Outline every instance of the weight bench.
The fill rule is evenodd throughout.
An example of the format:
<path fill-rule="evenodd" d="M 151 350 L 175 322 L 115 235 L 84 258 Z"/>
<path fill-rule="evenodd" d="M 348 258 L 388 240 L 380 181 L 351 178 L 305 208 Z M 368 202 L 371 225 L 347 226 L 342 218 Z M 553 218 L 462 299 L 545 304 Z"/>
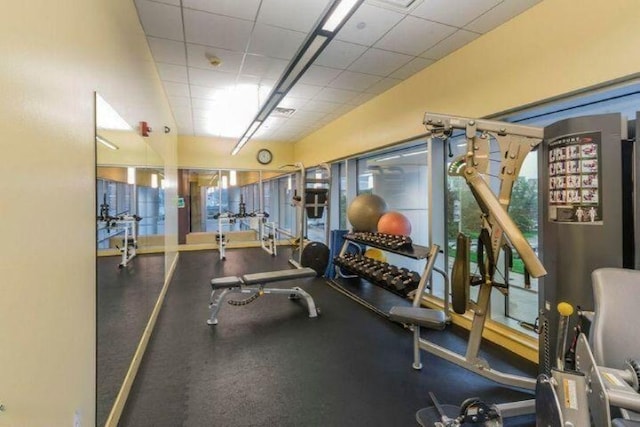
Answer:
<path fill-rule="evenodd" d="M 317 317 L 320 311 L 316 306 L 314 301 L 310 294 L 299 287 L 287 288 L 265 288 L 264 284 L 289 280 L 308 278 L 317 276 L 317 272 L 311 268 L 302 268 L 300 269 L 291 269 L 268 272 L 242 275 L 242 277 L 232 276 L 217 278 L 211 280 L 212 291 L 209 305 L 210 311 L 210 318 L 206 321 L 210 325 L 214 325 L 218 324 L 217 315 L 220 310 L 226 296 L 233 293 L 250 294 L 250 297 L 241 301 L 229 301 L 230 304 L 238 306 L 249 304 L 264 294 L 288 294 L 290 299 L 294 300 L 302 298 L 306 301 L 307 307 L 311 318 Z"/>
<path fill-rule="evenodd" d="M 447 319 L 444 311 L 413 306 L 409 307 L 393 306 L 390 311 L 389 316 L 390 320 L 400 323 L 413 326 L 414 340 L 414 362 L 412 366 L 414 369 L 419 370 L 423 367 L 420 359 L 420 327 L 424 327 L 429 329 L 442 330 L 446 327 Z"/>

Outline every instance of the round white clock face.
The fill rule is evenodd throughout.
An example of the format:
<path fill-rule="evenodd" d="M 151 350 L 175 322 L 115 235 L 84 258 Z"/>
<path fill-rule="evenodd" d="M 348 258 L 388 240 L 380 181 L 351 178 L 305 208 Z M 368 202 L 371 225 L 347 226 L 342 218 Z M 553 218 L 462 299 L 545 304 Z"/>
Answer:
<path fill-rule="evenodd" d="M 272 154 L 269 150 L 265 149 L 262 149 L 258 152 L 257 159 L 261 164 L 267 164 L 271 162 L 272 160 Z"/>

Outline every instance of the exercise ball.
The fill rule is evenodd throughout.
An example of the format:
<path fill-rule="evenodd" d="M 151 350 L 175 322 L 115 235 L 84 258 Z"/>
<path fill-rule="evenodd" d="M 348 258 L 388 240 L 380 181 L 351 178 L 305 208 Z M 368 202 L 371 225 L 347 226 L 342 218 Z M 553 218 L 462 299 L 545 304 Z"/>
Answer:
<path fill-rule="evenodd" d="M 410 236 L 412 228 L 410 222 L 406 216 L 399 212 L 395 211 L 390 211 L 382 215 L 379 220 L 377 226 L 378 232 L 388 234 L 406 236 Z"/>
<path fill-rule="evenodd" d="M 369 194 L 360 194 L 352 201 L 347 210 L 347 217 L 352 226 L 354 231 L 375 232 L 377 227 L 378 221 L 387 209 L 386 203 L 380 196 Z"/>
<path fill-rule="evenodd" d="M 386 257 L 383 251 L 380 250 L 375 248 L 370 248 L 365 251 L 364 256 L 381 262 L 386 262 Z"/>

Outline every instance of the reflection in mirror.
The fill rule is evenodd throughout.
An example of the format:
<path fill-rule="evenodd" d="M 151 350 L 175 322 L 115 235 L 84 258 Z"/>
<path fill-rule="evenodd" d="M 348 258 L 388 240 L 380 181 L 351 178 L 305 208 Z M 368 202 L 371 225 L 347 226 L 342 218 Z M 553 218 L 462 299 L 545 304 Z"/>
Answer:
<path fill-rule="evenodd" d="M 164 198 L 163 185 L 164 173 L 162 159 L 132 127 L 128 125 L 104 99 L 96 94 L 96 160 L 97 271 L 97 368 L 96 425 L 103 426 L 107 420 L 126 376 L 142 335 L 164 282 Z"/>
<path fill-rule="evenodd" d="M 223 170 L 185 169 L 179 171 L 184 183 L 181 192 L 185 202 L 183 209 L 187 212 L 180 216 L 187 222 L 182 228 L 183 234 L 181 239 L 184 244 L 203 249 L 215 248 L 220 250 L 220 259 L 224 258 L 222 247 L 234 248 L 241 247 L 262 247 L 269 251 L 273 251 L 277 245 L 289 245 L 295 236 L 295 208 L 292 204 L 293 190 L 295 183 L 295 177 L 287 173 L 274 171 L 246 170 Z M 293 178 L 294 186 L 290 185 Z"/>

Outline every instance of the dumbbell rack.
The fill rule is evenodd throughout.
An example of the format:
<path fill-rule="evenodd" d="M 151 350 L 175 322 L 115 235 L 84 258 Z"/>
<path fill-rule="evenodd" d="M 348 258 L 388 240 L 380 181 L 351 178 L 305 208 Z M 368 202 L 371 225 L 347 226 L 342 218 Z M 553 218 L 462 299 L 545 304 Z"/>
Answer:
<path fill-rule="evenodd" d="M 379 249 L 383 251 L 418 260 L 426 259 L 427 263 L 420 277 L 420 281 L 415 289 L 413 299 L 414 305 L 419 304 L 423 293 L 431 276 L 439 249 L 438 245 L 432 245 L 428 247 L 417 245 L 412 243 L 398 248 L 394 248 L 376 243 L 375 240 L 359 238 L 358 234 L 353 233 L 344 235 L 344 242 L 337 257 L 343 258 L 348 251 L 349 245 L 365 246 Z M 339 291 L 346 294 L 351 298 L 381 315 L 388 318 L 388 314 L 355 294 L 334 280 L 332 280 L 330 284 Z M 355 274 L 351 275 L 345 275 L 342 271 L 342 267 L 336 265 L 336 277 L 348 279 L 358 277 L 376 286 L 380 285 L 370 280 L 359 272 L 352 269 L 347 268 L 348 272 Z M 448 298 L 445 298 L 445 313 L 449 313 Z M 382 288 L 404 297 L 406 296 L 387 287 Z M 445 286 L 445 295 L 449 292 L 448 286 Z"/>

